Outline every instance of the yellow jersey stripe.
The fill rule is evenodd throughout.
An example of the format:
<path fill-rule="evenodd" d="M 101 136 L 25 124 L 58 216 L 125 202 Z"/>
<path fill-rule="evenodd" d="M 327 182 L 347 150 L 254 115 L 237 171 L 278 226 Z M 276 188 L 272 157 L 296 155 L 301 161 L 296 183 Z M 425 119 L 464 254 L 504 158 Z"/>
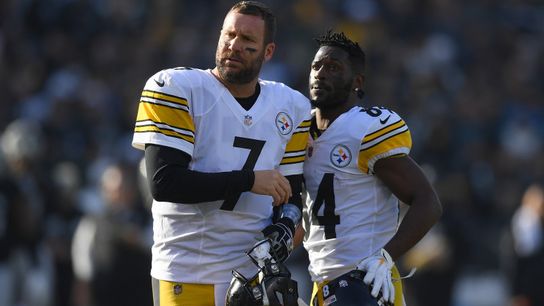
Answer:
<path fill-rule="evenodd" d="M 168 129 L 164 128 L 160 128 L 154 125 L 145 125 L 141 126 L 136 126 L 134 132 L 137 133 L 141 133 L 150 132 L 159 133 L 168 136 L 173 137 L 184 140 L 191 143 L 192 144 L 194 144 L 194 137 L 182 134 L 173 130 Z"/>
<path fill-rule="evenodd" d="M 385 140 L 403 132 L 409 130 L 407 125 L 404 125 L 396 129 L 392 130 L 387 133 L 380 136 L 370 141 L 365 142 L 361 144 L 360 149 L 360 150 L 364 150 L 372 147 Z"/>
<path fill-rule="evenodd" d="M 186 111 L 161 105 L 142 102 L 139 107 L 136 121 L 141 121 L 150 120 L 157 123 L 161 123 L 170 126 L 190 131 L 194 134 L 195 127 L 191 116 Z"/>
<path fill-rule="evenodd" d="M 306 130 L 302 130 L 304 131 L 295 131 L 292 135 L 304 133 L 306 134 L 310 131 Z"/>
<path fill-rule="evenodd" d="M 298 127 L 299 128 L 310 127 L 311 123 L 311 119 L 307 120 L 306 120 L 302 122 L 301 123 Z"/>
<path fill-rule="evenodd" d="M 358 165 L 359 169 L 365 173 L 369 173 L 369 161 L 375 157 L 386 153 L 395 149 L 402 148 L 406 148 L 410 149 L 412 145 L 411 135 L 409 130 L 407 129 L 403 132 L 395 135 L 385 139 L 366 149 L 360 150 L 358 158 Z"/>
<path fill-rule="evenodd" d="M 188 107 L 188 103 L 187 99 L 180 97 L 160 92 L 152 91 L 148 90 L 144 90 L 141 96 L 144 97 L 151 98 L 164 101 L 180 104 Z"/>
<path fill-rule="evenodd" d="M 393 135 L 389 135 L 389 136 L 372 145 L 360 150 L 359 152 L 367 151 L 368 152 L 373 150 L 377 147 L 389 147 L 393 148 L 398 147 L 406 147 L 410 148 L 412 145 L 412 138 L 410 132 L 407 128 L 405 131 Z"/>
<path fill-rule="evenodd" d="M 280 165 L 292 164 L 296 163 L 300 163 L 304 162 L 305 159 L 305 155 L 301 155 L 303 156 L 287 157 L 285 157 L 281 160 Z"/>
<path fill-rule="evenodd" d="M 311 123 L 311 120 L 306 120 L 301 122 L 292 135 L 290 140 L 286 146 L 285 152 L 280 164 L 281 165 L 293 164 L 300 163 L 304 162 L 305 157 L 305 153 L 309 135 L 309 127 Z"/>
<path fill-rule="evenodd" d="M 401 119 L 400 120 L 394 123 L 379 130 L 369 134 L 364 137 L 362 141 L 362 144 L 369 142 L 385 134 L 389 133 L 389 132 L 405 126 L 405 122 Z"/>
<path fill-rule="evenodd" d="M 292 136 L 286 147 L 286 152 L 289 152 L 302 151 L 306 149 L 309 133 L 308 130 L 304 132 L 296 133 L 292 134 Z"/>

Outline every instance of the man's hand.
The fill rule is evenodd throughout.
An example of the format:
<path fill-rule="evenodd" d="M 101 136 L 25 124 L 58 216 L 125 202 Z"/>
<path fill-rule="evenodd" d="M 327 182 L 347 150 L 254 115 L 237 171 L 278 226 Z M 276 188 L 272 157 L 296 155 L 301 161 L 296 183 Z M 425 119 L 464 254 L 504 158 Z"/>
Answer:
<path fill-rule="evenodd" d="M 392 304 L 394 303 L 395 295 L 395 290 L 392 282 L 391 275 L 392 274 L 391 270 L 394 265 L 394 263 L 391 257 L 386 250 L 382 248 L 379 252 L 362 260 L 357 266 L 358 270 L 366 271 L 366 274 L 363 280 L 367 285 L 372 285 L 371 295 L 377 298 L 380 291 L 384 300 Z"/>
<path fill-rule="evenodd" d="M 271 247 L 274 251 L 272 254 L 275 259 L 280 262 L 284 262 L 288 258 L 290 254 L 293 249 L 293 242 L 294 224 L 289 218 L 285 217 L 279 220 L 275 223 L 268 226 L 264 229 L 262 231 L 265 237 L 269 238 L 271 241 Z"/>
<path fill-rule="evenodd" d="M 292 195 L 291 188 L 289 182 L 279 171 L 275 170 L 262 170 L 254 172 L 255 176 L 253 187 L 251 188 L 251 192 L 264 195 L 269 195 L 273 197 L 273 205 L 277 206 L 287 202 Z"/>

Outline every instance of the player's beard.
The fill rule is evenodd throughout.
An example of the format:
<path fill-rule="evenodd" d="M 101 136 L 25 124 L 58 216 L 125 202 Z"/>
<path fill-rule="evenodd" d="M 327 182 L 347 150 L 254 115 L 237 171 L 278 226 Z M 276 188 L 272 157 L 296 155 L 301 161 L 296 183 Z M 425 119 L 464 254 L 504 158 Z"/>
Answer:
<path fill-rule="evenodd" d="M 333 109 L 345 103 L 347 103 L 352 90 L 351 89 L 351 82 L 346 82 L 345 86 L 335 90 L 330 89 L 329 94 L 323 97 L 319 97 L 315 99 L 310 100 L 312 106 L 316 107 L 322 110 Z"/>
<path fill-rule="evenodd" d="M 258 77 L 261 68 L 264 61 L 264 51 L 259 54 L 255 60 L 249 62 L 249 65 L 240 69 L 239 71 L 233 71 L 228 69 L 225 65 L 226 58 L 221 59 L 220 55 L 216 55 L 216 63 L 217 69 L 222 80 L 232 84 L 246 84 L 252 81 Z"/>

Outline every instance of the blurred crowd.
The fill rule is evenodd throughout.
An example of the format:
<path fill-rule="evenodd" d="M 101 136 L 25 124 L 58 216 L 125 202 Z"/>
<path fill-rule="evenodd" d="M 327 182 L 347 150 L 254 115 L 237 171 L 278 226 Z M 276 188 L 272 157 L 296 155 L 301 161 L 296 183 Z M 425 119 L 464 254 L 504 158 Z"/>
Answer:
<path fill-rule="evenodd" d="M 221 21 L 234 1 L 126 0 L 4 0 L 0 2 L 0 118 L 0 306 L 65 306 L 152 305 L 149 274 L 151 235 L 150 198 L 143 180 L 142 153 L 130 146 L 140 92 L 147 78 L 160 69 L 179 66 L 212 68 Z M 417 273 L 405 282 L 407 299 L 410 306 L 519 306 L 544 305 L 544 292 L 537 287 L 544 277 L 544 11 L 542 0 L 305 0 L 271 1 L 266 1 L 278 15 L 277 49 L 273 60 L 265 65 L 261 77 L 286 83 L 306 94 L 309 66 L 317 46 L 313 39 L 332 27 L 359 41 L 367 55 L 365 105 L 383 105 L 401 114 L 411 129 L 414 143 L 412 155 L 422 166 L 436 187 L 445 209 L 441 222 L 399 263 L 405 272 L 417 266 Z M 300 249 L 288 262 L 303 282 L 306 261 Z"/>

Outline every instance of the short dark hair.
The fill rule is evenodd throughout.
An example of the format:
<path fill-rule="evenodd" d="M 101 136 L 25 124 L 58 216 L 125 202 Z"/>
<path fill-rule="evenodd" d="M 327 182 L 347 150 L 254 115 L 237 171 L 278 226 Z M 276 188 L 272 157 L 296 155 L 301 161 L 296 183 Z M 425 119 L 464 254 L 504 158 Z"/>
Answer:
<path fill-rule="evenodd" d="M 328 30 L 325 34 L 315 39 L 317 42 L 319 47 L 326 46 L 332 46 L 341 48 L 349 54 L 350 60 L 353 65 L 362 72 L 364 72 L 366 55 L 358 43 L 351 40 L 342 32 L 333 32 L 332 30 Z"/>
<path fill-rule="evenodd" d="M 266 44 L 274 42 L 276 33 L 276 17 L 268 6 L 260 2 L 256 1 L 242 1 L 235 4 L 229 11 L 229 13 L 233 11 L 237 12 L 241 14 L 261 17 L 265 23 L 265 28 L 264 43 Z"/>

